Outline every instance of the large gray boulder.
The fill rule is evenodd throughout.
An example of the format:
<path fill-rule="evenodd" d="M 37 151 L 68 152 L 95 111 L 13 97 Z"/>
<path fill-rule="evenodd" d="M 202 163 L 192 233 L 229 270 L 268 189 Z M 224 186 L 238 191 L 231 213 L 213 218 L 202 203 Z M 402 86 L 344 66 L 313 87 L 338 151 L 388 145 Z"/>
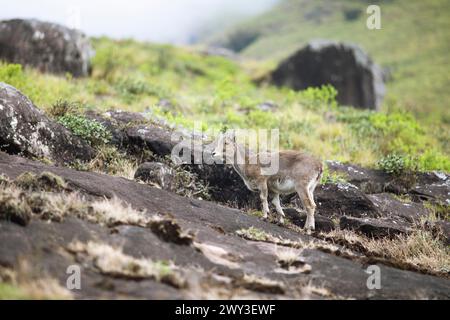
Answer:
<path fill-rule="evenodd" d="M 47 117 L 38 109 L 33 104 L 28 98 L 15 88 L 7 84 L 0 82 L 0 150 L 6 151 L 12 154 L 22 154 L 29 157 L 46 158 L 59 163 L 71 162 L 77 159 L 88 160 L 93 157 L 94 151 L 86 142 L 75 136 L 63 126 L 51 120 Z"/>
<path fill-rule="evenodd" d="M 83 33 L 57 24 L 35 20 L 14 19 L 10 20 L 0 21 L 0 59 L 15 63 L 32 66 L 44 72 L 60 74 L 69 73 L 76 77 L 87 76 L 90 71 L 90 58 L 93 53 L 89 40 Z"/>
<path fill-rule="evenodd" d="M 385 88 L 383 80 L 383 72 L 360 47 L 352 44 L 334 42 L 322 40 L 315 40 L 283 61 L 271 75 L 272 81 L 275 85 L 282 86 L 287 86 L 297 90 L 301 90 L 310 87 L 319 87 L 326 84 L 332 84 L 338 91 L 337 101 L 341 104 L 370 109 L 378 109 L 381 105 L 385 92 Z"/>

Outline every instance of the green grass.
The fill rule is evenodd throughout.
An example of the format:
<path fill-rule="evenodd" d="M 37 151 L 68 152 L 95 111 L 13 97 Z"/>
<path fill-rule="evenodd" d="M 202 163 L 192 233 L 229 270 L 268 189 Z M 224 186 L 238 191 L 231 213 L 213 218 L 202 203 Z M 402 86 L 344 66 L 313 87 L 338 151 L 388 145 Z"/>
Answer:
<path fill-rule="evenodd" d="M 0 282 L 0 300 L 18 300 L 29 299 L 29 296 L 18 287 L 5 283 Z"/>
<path fill-rule="evenodd" d="M 258 86 L 251 80 L 258 71 L 259 65 L 247 61 L 235 62 L 219 57 L 205 56 L 190 48 L 179 48 L 125 40 L 117 41 L 106 38 L 92 39 L 96 54 L 93 60 L 93 72 L 89 78 L 76 78 L 43 74 L 31 68 L 23 68 L 19 65 L 0 63 L 0 81 L 7 82 L 20 90 L 38 106 L 56 120 L 60 120 L 70 129 L 90 143 L 92 139 L 107 142 L 102 128 L 91 122 L 87 122 L 79 115 L 90 109 L 102 111 L 114 108 L 139 112 L 149 109 L 155 117 L 161 117 L 174 124 L 190 128 L 197 121 L 203 121 L 202 128 L 217 130 L 236 127 L 247 128 L 280 129 L 280 146 L 285 149 L 305 150 L 322 158 L 375 167 L 379 160 L 392 153 L 415 159 L 419 170 L 441 170 L 450 171 L 448 137 L 435 135 L 436 127 L 419 122 L 411 113 L 400 111 L 402 107 L 387 109 L 379 113 L 338 106 L 335 100 L 336 92 L 332 87 L 312 88 L 299 92 L 267 85 Z M 261 111 L 257 105 L 271 100 L 277 106 L 274 112 Z M 158 102 L 162 99 L 169 102 L 172 107 L 159 107 Z"/>
<path fill-rule="evenodd" d="M 374 2 L 347 0 L 285 0 L 268 12 L 234 27 L 223 33 L 213 36 L 208 41 L 229 45 L 230 39 L 235 38 L 241 34 L 258 33 L 259 37 L 240 52 L 243 56 L 249 58 L 267 59 L 277 61 L 287 56 L 312 39 L 319 38 L 358 43 L 373 57 L 376 62 L 391 70 L 393 79 L 387 85 L 388 93 L 383 107 L 387 109 L 399 107 L 412 112 L 422 120 L 429 123 L 445 123 L 445 134 L 448 138 L 450 123 L 450 63 L 448 53 L 450 49 L 450 21 L 447 16 L 450 11 L 450 0 L 432 0 L 428 1 L 412 0 L 372 1 Z M 378 4 L 381 8 L 382 30 L 367 30 L 366 25 L 367 14 L 365 10 L 369 4 Z M 353 20 L 347 20 L 344 13 L 350 10 L 360 11 L 359 17 Z M 440 127 L 436 132 L 443 131 Z"/>

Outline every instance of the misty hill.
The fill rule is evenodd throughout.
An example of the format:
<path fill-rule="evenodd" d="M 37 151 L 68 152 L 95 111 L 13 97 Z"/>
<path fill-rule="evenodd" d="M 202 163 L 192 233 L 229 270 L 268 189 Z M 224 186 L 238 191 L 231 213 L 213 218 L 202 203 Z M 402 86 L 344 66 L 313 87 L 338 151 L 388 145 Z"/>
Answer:
<path fill-rule="evenodd" d="M 450 120 L 449 108 L 450 94 L 448 88 L 450 82 L 448 66 L 449 38 L 450 23 L 447 18 L 450 7 L 450 1 L 443 0 L 419 1 L 394 0 L 390 1 L 375 1 L 381 8 L 382 29 L 370 31 L 366 27 L 368 1 L 330 0 L 309 1 L 305 0 L 284 0 L 268 12 L 218 34 L 211 35 L 205 42 L 230 48 L 249 58 L 280 60 L 289 55 L 312 39 L 321 38 L 358 43 L 380 64 L 391 73 L 391 80 L 388 84 L 388 97 L 385 103 L 386 108 L 405 108 L 428 120 L 434 120 L 448 124 Z"/>

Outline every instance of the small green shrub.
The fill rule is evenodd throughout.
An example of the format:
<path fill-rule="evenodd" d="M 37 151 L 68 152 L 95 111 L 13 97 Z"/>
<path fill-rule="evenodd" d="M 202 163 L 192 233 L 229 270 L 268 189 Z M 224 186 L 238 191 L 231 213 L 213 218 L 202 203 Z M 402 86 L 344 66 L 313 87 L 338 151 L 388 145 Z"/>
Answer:
<path fill-rule="evenodd" d="M 88 142 L 92 146 L 97 147 L 106 144 L 110 141 L 111 137 L 110 133 L 103 125 L 96 121 L 92 120 L 80 115 L 67 114 L 63 116 L 58 118 L 58 122 L 74 133 L 77 136 Z"/>
<path fill-rule="evenodd" d="M 337 90 L 331 85 L 323 85 L 320 87 L 310 87 L 305 90 L 298 92 L 297 96 L 301 103 L 302 101 L 308 107 L 315 109 L 320 109 L 324 107 L 331 109 L 336 109 L 337 105 L 336 96 L 337 98 Z"/>
<path fill-rule="evenodd" d="M 390 154 L 378 161 L 378 165 L 380 169 L 390 174 L 400 175 L 401 174 L 407 169 L 408 165 L 408 161 L 406 157 L 401 155 L 395 154 Z"/>

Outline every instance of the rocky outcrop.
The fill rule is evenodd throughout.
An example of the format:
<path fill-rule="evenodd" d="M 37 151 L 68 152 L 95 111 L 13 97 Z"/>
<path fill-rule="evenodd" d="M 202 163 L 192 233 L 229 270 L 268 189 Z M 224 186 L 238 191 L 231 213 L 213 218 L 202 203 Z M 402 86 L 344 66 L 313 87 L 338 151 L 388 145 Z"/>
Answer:
<path fill-rule="evenodd" d="M 388 222 L 380 219 L 366 218 L 357 218 L 344 216 L 340 218 L 340 229 L 347 229 L 356 231 L 370 237 L 377 238 L 383 238 L 387 237 L 391 238 L 397 235 L 407 233 L 408 229 L 400 225 L 398 225 L 394 222 Z"/>
<path fill-rule="evenodd" d="M 336 184 L 328 184 L 317 186 L 315 193 L 315 198 L 318 213 L 327 217 L 333 217 L 345 215 L 356 217 L 376 217 L 380 216 L 380 212 L 370 199 L 354 185 L 347 183 L 340 183 Z"/>
<path fill-rule="evenodd" d="M 81 289 L 71 292 L 74 298 L 116 298 L 121 297 L 155 299 L 253 298 L 258 299 L 340 298 L 377 299 L 413 298 L 446 299 L 450 298 L 450 280 L 443 278 L 399 269 L 381 264 L 382 286 L 380 290 L 367 289 L 366 261 L 361 260 L 360 255 L 344 254 L 345 250 L 334 245 L 329 248 L 322 241 L 226 207 L 210 202 L 181 197 L 169 192 L 125 179 L 91 172 L 82 172 L 62 167 L 54 167 L 0 152 L 0 173 L 14 179 L 25 172 L 41 173 L 50 172 L 63 178 L 72 192 L 76 191 L 92 199 L 117 198 L 143 214 L 151 223 L 138 224 L 133 220 L 127 223 L 115 224 L 101 224 L 82 218 L 78 215 L 67 216 L 58 222 L 43 221 L 38 215 L 33 215 L 27 226 L 20 226 L 12 221 L 0 220 L 0 243 L 9 245 L 0 245 L 0 266 L 19 271 L 21 262 L 26 261 L 33 271 L 51 275 L 63 286 L 67 283 L 67 267 L 75 265 L 81 268 L 82 282 Z M 142 269 L 142 265 L 150 261 L 172 261 L 165 266 L 165 277 L 156 278 L 148 275 L 148 269 Z M 108 263 L 108 254 L 113 254 L 115 264 L 122 259 L 134 268 L 122 269 L 118 266 Z M 244 230 L 259 230 L 259 237 L 250 240 L 242 235 Z M 288 269 L 282 252 L 288 249 L 293 267 Z M 154 219 L 154 215 L 167 217 Z"/>
<path fill-rule="evenodd" d="M 349 164 L 345 164 L 335 161 L 327 161 L 326 164 L 330 171 L 342 175 L 345 180 L 346 181 L 356 186 L 363 192 L 367 194 L 377 193 L 381 193 L 385 192 L 388 185 L 392 178 L 390 175 L 380 170 L 369 169 L 354 165 Z"/>
<path fill-rule="evenodd" d="M 300 212 L 299 210 L 292 208 L 284 208 L 284 212 L 286 216 L 292 223 L 301 228 L 305 226 L 307 216 L 305 212 Z M 319 214 L 315 214 L 315 231 L 322 232 L 328 232 L 333 230 L 337 227 L 333 221 L 333 220 L 327 217 L 323 216 Z"/>
<path fill-rule="evenodd" d="M 7 84 L 0 82 L 0 149 L 13 154 L 22 154 L 26 156 L 41 158 L 45 158 L 60 163 L 70 162 L 77 159 L 84 160 L 88 160 L 92 158 L 94 154 L 94 150 L 85 142 L 74 135 L 61 125 L 51 120 L 35 107 L 31 101 L 19 91 L 15 88 Z"/>
<path fill-rule="evenodd" d="M 431 172 L 429 173 L 422 173 L 417 176 L 417 181 L 409 191 L 414 198 L 418 200 L 426 200 L 441 203 L 450 206 L 450 175 L 440 172 Z"/>
<path fill-rule="evenodd" d="M 168 158 L 171 154 L 172 150 L 177 143 L 187 137 L 196 138 L 192 132 L 181 132 L 163 125 L 159 125 L 147 119 L 142 114 L 120 111 L 109 111 L 103 114 L 88 113 L 89 118 L 96 120 L 104 125 L 111 133 L 113 138 L 112 141 L 117 147 L 122 149 L 129 153 L 137 155 L 145 162 L 153 162 L 157 159 L 163 159 L 169 162 L 170 165 L 175 165 Z M 230 165 L 223 165 L 195 164 L 194 157 L 193 146 L 189 145 L 186 151 L 190 153 L 191 164 L 181 164 L 183 169 L 192 173 L 203 185 L 207 186 L 211 200 L 241 208 L 259 208 L 259 197 L 257 193 L 249 191 L 242 180 Z M 194 151 L 202 153 L 206 157 L 209 155 L 208 150 L 208 146 L 205 145 Z M 144 153 L 149 150 L 153 158 Z"/>
<path fill-rule="evenodd" d="M 343 43 L 337 43 L 329 41 L 317 40 L 311 42 L 305 47 L 301 49 L 283 61 L 271 75 L 272 81 L 275 85 L 282 86 L 287 86 L 297 90 L 301 90 L 310 87 L 320 87 L 321 85 L 330 84 L 334 86 L 338 91 L 337 100 L 341 105 L 348 105 L 360 108 L 373 109 L 378 109 L 381 105 L 385 93 L 385 89 L 382 70 L 378 66 L 374 64 L 370 58 L 362 49 L 355 45 Z"/>
<path fill-rule="evenodd" d="M 356 165 L 349 164 L 345 164 L 335 161 L 327 161 L 327 165 L 331 172 L 342 174 L 346 181 L 358 187 L 363 192 L 367 194 L 372 194 L 388 192 L 399 195 L 404 195 L 408 194 L 416 200 L 419 201 L 429 200 L 446 204 L 450 204 L 450 196 L 449 192 L 450 186 L 450 176 L 442 172 L 430 172 L 408 173 L 404 176 L 398 176 L 387 173 L 381 170 L 364 168 Z"/>
<path fill-rule="evenodd" d="M 35 20 L 28 20 L 15 19 L 11 20 L 0 21 L 0 60 L 31 66 L 45 72 L 60 74 L 69 73 L 76 77 L 85 76 L 89 75 L 90 71 L 90 59 L 93 52 L 88 38 L 80 32 L 57 24 Z"/>

